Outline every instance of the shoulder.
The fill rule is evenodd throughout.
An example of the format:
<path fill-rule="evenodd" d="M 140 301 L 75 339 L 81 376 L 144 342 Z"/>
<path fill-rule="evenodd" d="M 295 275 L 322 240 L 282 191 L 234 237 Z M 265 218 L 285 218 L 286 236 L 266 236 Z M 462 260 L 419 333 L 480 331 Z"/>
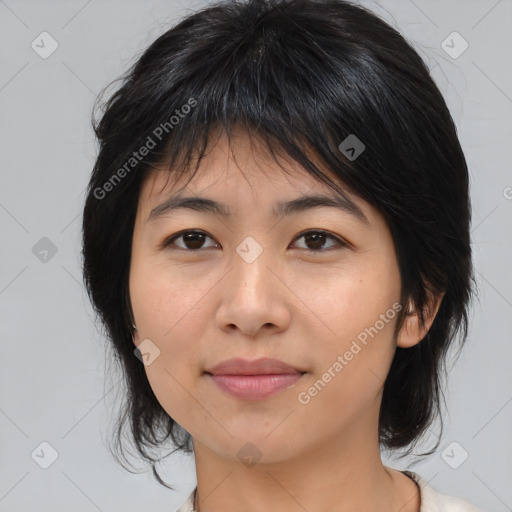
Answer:
<path fill-rule="evenodd" d="M 483 512 L 468 501 L 452 496 L 443 494 L 438 492 L 417 474 L 409 471 L 404 471 L 404 473 L 415 481 L 420 487 L 421 504 L 420 512 Z"/>

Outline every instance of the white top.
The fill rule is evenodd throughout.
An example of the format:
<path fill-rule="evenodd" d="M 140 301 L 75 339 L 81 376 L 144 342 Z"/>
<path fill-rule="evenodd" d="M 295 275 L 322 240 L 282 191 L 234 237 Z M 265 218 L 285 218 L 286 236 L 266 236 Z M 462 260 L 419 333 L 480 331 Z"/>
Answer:
<path fill-rule="evenodd" d="M 436 491 L 424 480 L 417 473 L 407 471 L 402 472 L 413 479 L 420 486 L 420 497 L 421 501 L 420 512 L 483 512 L 470 503 L 464 500 L 452 496 L 441 494 Z M 196 487 L 191 493 L 186 502 L 175 512 L 195 512 L 193 506 Z"/>

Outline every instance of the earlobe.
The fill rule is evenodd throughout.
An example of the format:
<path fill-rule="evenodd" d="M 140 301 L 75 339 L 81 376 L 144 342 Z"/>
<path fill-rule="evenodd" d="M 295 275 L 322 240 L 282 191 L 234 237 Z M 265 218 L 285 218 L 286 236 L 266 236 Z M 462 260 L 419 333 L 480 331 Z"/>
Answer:
<path fill-rule="evenodd" d="M 404 348 L 409 348 L 419 343 L 427 334 L 433 322 L 438 311 L 444 296 L 444 291 L 435 298 L 435 307 L 425 311 L 424 317 L 425 325 L 422 327 L 420 323 L 420 318 L 418 312 L 414 311 L 413 303 L 410 301 L 407 316 L 397 338 L 397 346 Z"/>

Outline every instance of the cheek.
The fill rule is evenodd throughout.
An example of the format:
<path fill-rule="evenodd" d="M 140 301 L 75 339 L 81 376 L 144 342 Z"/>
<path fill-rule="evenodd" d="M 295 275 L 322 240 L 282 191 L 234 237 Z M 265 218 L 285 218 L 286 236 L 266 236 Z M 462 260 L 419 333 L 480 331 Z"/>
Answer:
<path fill-rule="evenodd" d="M 397 315 L 402 306 L 398 302 L 400 295 L 400 280 L 397 267 L 385 261 L 348 268 L 320 281 L 316 278 L 314 287 L 303 278 L 299 283 L 310 286 L 315 292 L 308 295 L 309 317 L 315 319 L 310 325 L 313 332 L 309 333 L 312 339 L 321 339 L 323 343 L 315 345 L 314 368 L 314 378 L 320 381 L 307 394 L 312 396 L 323 395 L 317 402 L 327 403 L 333 400 L 349 408 L 359 403 L 372 399 L 380 392 L 390 366 L 394 353 L 393 331 Z M 311 385 L 313 379 L 307 384 Z"/>
<path fill-rule="evenodd" d="M 167 414 L 181 425 L 188 425 L 200 421 L 196 418 L 201 412 L 192 398 L 198 395 L 198 386 L 202 371 L 197 362 L 201 356 L 199 345 L 195 340 L 200 340 L 202 336 L 197 325 L 183 309 L 179 307 L 168 309 L 162 306 L 157 312 L 148 317 L 148 334 L 143 334 L 152 340 L 161 352 L 151 365 L 145 367 L 146 375 L 155 396 Z"/>
<path fill-rule="evenodd" d="M 304 322 L 326 341 L 333 342 L 322 345 L 342 350 L 348 341 L 373 326 L 400 297 L 400 279 L 398 269 L 391 261 L 358 258 L 340 267 L 320 272 L 302 272 L 299 278 L 292 279 L 294 295 L 303 300 L 297 302 L 297 307 L 305 312 L 299 321 Z M 389 337 L 392 327 L 389 321 L 383 325 L 379 322 L 378 330 L 382 332 L 383 336 Z"/>
<path fill-rule="evenodd" d="M 145 366 L 146 375 L 156 397 L 168 414 L 179 421 L 185 413 L 183 409 L 190 400 L 190 393 L 194 394 L 194 388 L 200 369 L 197 364 L 199 344 L 191 342 L 202 338 L 199 316 L 205 315 L 202 300 L 208 285 L 193 286 L 187 287 L 187 283 L 157 267 L 148 268 L 144 271 L 140 268 L 135 268 L 130 277 L 130 292 L 134 315 L 136 319 L 141 341 L 148 339 L 157 347 L 159 354 L 150 365 Z"/>
<path fill-rule="evenodd" d="M 307 420 L 313 424 L 308 427 L 336 431 L 340 425 L 354 423 L 358 417 L 378 402 L 394 354 L 393 333 L 396 312 L 390 303 L 388 308 L 382 309 L 383 317 L 379 317 L 380 309 L 378 314 L 362 313 L 354 320 L 348 312 L 346 316 L 340 317 L 336 328 L 337 335 L 333 343 L 327 343 L 319 350 L 315 350 L 315 367 L 313 373 L 297 391 L 296 395 L 299 409 Z M 326 414 L 326 411 L 335 411 L 335 414 Z"/>
<path fill-rule="evenodd" d="M 134 286 L 134 291 L 137 298 L 133 300 L 135 313 L 141 335 L 152 340 L 158 347 L 160 351 L 160 363 L 182 380 L 191 374 L 194 362 L 197 368 L 198 346 L 204 329 L 205 307 L 206 303 L 201 301 L 202 294 L 202 287 L 194 290 L 179 286 L 171 280 L 164 280 L 154 276 L 141 283 L 140 287 Z"/>
<path fill-rule="evenodd" d="M 209 289 L 212 285 L 211 278 L 206 277 L 199 279 L 193 277 L 189 278 L 184 277 L 188 274 L 178 266 L 172 267 L 159 264 L 146 264 L 148 265 L 133 268 L 130 279 L 130 291 L 134 313 L 138 321 L 145 330 L 144 335 L 152 335 L 161 340 L 179 343 L 181 336 L 176 334 L 183 330 L 187 331 L 197 325 L 197 320 L 201 315 L 206 303 L 204 299 Z"/>

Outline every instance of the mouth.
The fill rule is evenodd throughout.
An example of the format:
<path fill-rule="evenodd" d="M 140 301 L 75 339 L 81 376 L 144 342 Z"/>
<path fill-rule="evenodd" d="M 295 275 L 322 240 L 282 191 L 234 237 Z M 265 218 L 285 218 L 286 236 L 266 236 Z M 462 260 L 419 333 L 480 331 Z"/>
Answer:
<path fill-rule="evenodd" d="M 211 368 L 207 368 L 205 372 L 215 375 L 277 375 L 288 374 L 303 373 L 302 369 L 297 368 L 278 359 L 265 357 L 254 360 L 250 360 L 238 357 L 225 360 Z"/>
<path fill-rule="evenodd" d="M 261 400 L 267 398 L 296 385 L 306 372 L 298 372 L 275 374 L 241 374 L 235 375 L 231 374 L 215 375 L 205 371 L 205 375 L 215 384 L 218 389 L 231 396 L 244 400 Z"/>
<path fill-rule="evenodd" d="M 210 368 L 206 369 L 205 373 L 208 378 L 218 389 L 232 397 L 244 400 L 263 400 L 297 384 L 306 372 L 279 359 L 266 357 L 253 360 L 238 357 L 225 360 Z"/>

